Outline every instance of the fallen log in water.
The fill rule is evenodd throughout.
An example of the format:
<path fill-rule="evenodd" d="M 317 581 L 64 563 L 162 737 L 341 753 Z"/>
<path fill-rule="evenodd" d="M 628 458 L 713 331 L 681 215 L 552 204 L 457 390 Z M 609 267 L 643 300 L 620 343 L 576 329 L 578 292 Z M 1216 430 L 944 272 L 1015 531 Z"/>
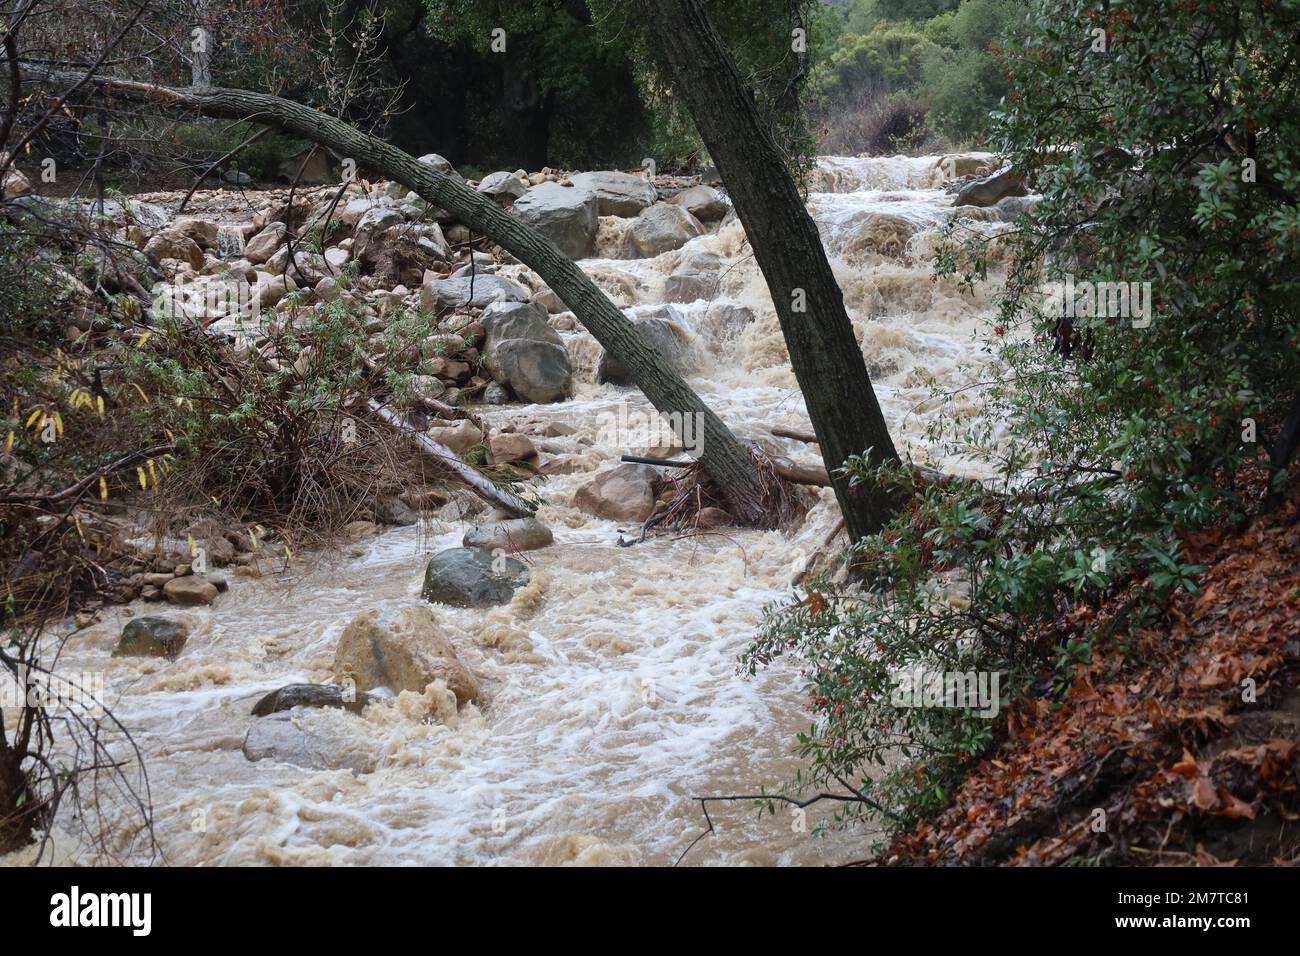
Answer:
<path fill-rule="evenodd" d="M 777 437 L 789 438 L 795 440 L 811 444 L 817 444 L 818 440 L 814 432 L 782 426 L 775 426 L 770 429 L 771 434 Z"/>
<path fill-rule="evenodd" d="M 372 399 L 368 401 L 368 408 L 384 422 L 412 439 L 421 453 L 445 473 L 460 480 L 481 498 L 515 517 L 533 516 L 534 509 L 521 498 L 506 490 L 496 486 L 487 477 L 464 461 L 449 448 L 410 426 L 394 411 L 376 400 Z"/>
<path fill-rule="evenodd" d="M 827 487 L 832 485 L 825 466 L 818 464 L 803 464 L 794 462 L 787 459 L 773 457 L 771 461 L 775 473 L 780 477 L 793 483 L 821 487 Z"/>
<path fill-rule="evenodd" d="M 977 479 L 947 474 L 929 467 L 909 462 L 906 467 L 913 478 L 928 484 L 949 483 L 967 486 L 985 496 L 1000 498 L 1006 497 L 989 489 Z M 777 473 L 788 480 L 803 484 L 826 486 L 829 482 L 824 465 L 797 465 L 792 463 L 787 466 L 777 466 Z M 768 430 L 773 436 L 792 439 L 810 444 L 818 444 L 818 439 L 813 432 L 782 426 L 774 426 Z M 774 459 L 776 463 L 785 459 Z"/>

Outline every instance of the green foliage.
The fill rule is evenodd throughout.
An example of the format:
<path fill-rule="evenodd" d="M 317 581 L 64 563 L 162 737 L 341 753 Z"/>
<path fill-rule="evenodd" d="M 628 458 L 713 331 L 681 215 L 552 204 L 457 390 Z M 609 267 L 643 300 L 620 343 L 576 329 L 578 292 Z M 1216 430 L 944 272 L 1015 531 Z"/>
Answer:
<path fill-rule="evenodd" d="M 238 147 L 262 128 L 255 123 L 239 121 L 230 123 L 201 119 L 190 122 L 176 123 L 172 132 L 176 143 L 181 148 L 187 160 L 207 163 L 214 162 Z M 242 149 L 224 165 L 229 168 L 241 171 L 260 181 L 272 181 L 277 177 L 279 164 L 286 158 L 306 148 L 309 142 L 270 132 L 260 136 L 257 141 Z"/>
<path fill-rule="evenodd" d="M 998 39 L 1014 27 L 1025 8 L 1022 0 L 967 0 L 952 13 L 930 22 L 940 36 L 935 47 L 927 51 L 922 66 L 922 86 L 931 106 L 931 122 L 935 129 L 955 142 L 982 139 L 990 128 L 990 114 L 1008 90 L 1008 84 L 992 51 L 998 49 Z"/>
<path fill-rule="evenodd" d="M 820 64 L 810 89 L 812 105 L 834 137 L 835 127 L 854 123 L 854 114 L 868 111 L 871 105 L 890 99 L 906 98 L 929 110 L 929 126 L 953 143 L 984 140 L 991 126 L 989 116 L 1008 88 L 994 54 L 1000 38 L 1023 18 L 1025 0 L 939 0 L 918 4 L 887 0 L 861 0 L 846 11 L 842 30 L 827 57 Z"/>
<path fill-rule="evenodd" d="M 900 709 L 888 701 L 893 673 L 919 663 L 946 670 L 997 670 L 1010 707 L 1028 696 L 1068 696 L 1075 670 L 1104 645 L 1124 650 L 1120 628 L 1070 628 L 1061 619 L 1080 608 L 1123 605 L 1125 626 L 1155 623 L 1170 597 L 1199 587 L 1186 542 L 1201 528 L 1241 517 L 1258 493 L 1259 445 L 1246 441 L 1248 418 L 1266 444 L 1293 407 L 1300 377 L 1300 126 L 1294 111 L 1300 74 L 1292 42 L 1300 3 L 1212 10 L 1170 1 L 1132 12 L 1061 0 L 1035 0 L 1026 34 L 1009 47 L 1006 68 L 1015 85 L 998 117 L 998 145 L 1043 196 L 1012 232 L 991 240 L 953 225 L 938 249 L 937 276 L 973 283 L 1007 271 L 986 342 L 991 361 L 978 422 L 954 405 L 931 425 L 930 440 L 943 452 L 965 455 L 992 478 L 912 489 L 906 473 L 868 467 L 865 456 L 845 465 L 856 482 L 889 481 L 915 493 L 886 529 L 855 544 L 849 555 L 866 587 L 820 581 L 803 598 L 774 609 L 743 662 L 751 670 L 787 653 L 802 660 L 815 720 L 799 746 L 810 762 L 805 786 L 847 785 L 885 805 L 903 826 L 939 807 L 960 780 L 965 762 L 987 750 L 999 727 L 959 709 Z M 1043 282 L 1068 277 L 1076 283 L 1150 282 L 1149 312 L 1099 309 L 1065 319 L 1040 292 Z M 1093 24 L 1109 38 L 1107 53 L 1093 53 L 1080 39 Z M 1274 483 L 1286 482 L 1285 462 L 1270 462 Z"/>
<path fill-rule="evenodd" d="M 934 48 L 934 44 L 912 25 L 881 22 L 869 34 L 846 36 L 820 70 L 812 91 L 816 98 L 842 104 L 864 90 L 884 93 L 915 88 L 920 78 L 922 59 Z"/>
<path fill-rule="evenodd" d="M 0 287 L 5 290 L 0 296 L 0 338 L 9 340 L 13 343 L 35 340 L 41 342 L 52 340 L 61 334 L 57 268 L 52 256 L 43 253 L 37 238 L 26 228 L 34 224 L 17 224 L 0 220 Z"/>

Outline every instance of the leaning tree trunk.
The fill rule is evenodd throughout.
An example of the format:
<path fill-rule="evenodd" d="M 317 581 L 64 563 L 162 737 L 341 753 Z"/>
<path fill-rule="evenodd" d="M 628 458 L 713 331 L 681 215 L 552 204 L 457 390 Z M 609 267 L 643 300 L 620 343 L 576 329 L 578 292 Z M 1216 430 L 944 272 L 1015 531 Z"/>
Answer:
<path fill-rule="evenodd" d="M 870 450 L 873 462 L 897 457 L 839 289 L 816 228 L 787 169 L 785 158 L 759 113 L 753 97 L 699 0 L 639 0 L 643 12 L 657 34 L 662 58 L 671 72 L 675 94 L 684 100 L 730 195 L 773 299 L 791 361 L 851 536 L 856 538 L 880 529 L 894 509 L 892 497 L 881 489 L 864 485 L 851 490 L 846 477 L 835 472 L 848 456 Z"/>
<path fill-rule="evenodd" d="M 538 273 L 575 314 L 599 343 L 631 371 L 634 382 L 661 413 L 691 415 L 702 424 L 701 464 L 727 498 L 734 516 L 745 522 L 770 526 L 775 518 L 764 512 L 760 480 L 752 456 L 668 363 L 642 339 L 631 322 L 554 243 L 497 206 L 495 202 L 468 189 L 458 178 L 440 172 L 401 150 L 322 112 L 273 95 L 228 88 L 180 89 L 107 77 L 95 77 L 87 84 L 117 97 L 149 104 L 161 109 L 192 111 L 204 116 L 255 121 L 325 145 L 340 155 L 377 170 L 452 213 L 473 230 L 488 237 Z M 26 63 L 30 75 L 70 86 L 84 80 L 81 74 L 51 71 Z"/>

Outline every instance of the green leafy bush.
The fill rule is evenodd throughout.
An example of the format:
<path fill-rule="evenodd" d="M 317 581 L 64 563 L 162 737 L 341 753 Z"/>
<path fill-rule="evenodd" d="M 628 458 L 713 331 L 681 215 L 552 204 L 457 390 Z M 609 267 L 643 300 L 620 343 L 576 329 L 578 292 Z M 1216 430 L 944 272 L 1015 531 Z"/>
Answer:
<path fill-rule="evenodd" d="M 951 671 L 997 671 L 1009 707 L 1028 697 L 1068 695 L 1072 670 L 1106 642 L 1123 649 L 1120 630 L 1070 632 L 1054 625 L 1080 605 L 1116 604 L 1129 624 L 1154 623 L 1172 594 L 1196 590 L 1199 569 L 1186 558 L 1186 538 L 1209 524 L 1235 521 L 1259 500 L 1262 472 L 1283 489 L 1294 448 L 1286 439 L 1300 423 L 1300 269 L 1300 130 L 1293 107 L 1300 75 L 1291 40 L 1300 21 L 1296 2 L 1225 9 L 1161 2 L 1137 12 L 1062 0 L 1035 0 L 1024 35 L 1008 46 L 1005 69 L 1014 86 L 998 119 L 997 144 L 1042 195 L 1010 233 L 991 240 L 953 223 L 939 250 L 936 273 L 970 283 L 1006 279 L 985 343 L 991 358 L 979 421 L 951 405 L 929 430 L 935 446 L 976 460 L 991 480 L 913 485 L 908 472 L 869 469 L 865 457 L 846 464 L 855 481 L 891 481 L 913 495 L 884 531 L 854 544 L 848 557 L 858 573 L 847 581 L 819 580 L 806 595 L 774 609 L 741 662 L 749 671 L 787 654 L 803 662 L 814 722 L 799 744 L 810 765 L 799 784 L 848 787 L 887 809 L 891 826 L 907 825 L 943 804 L 971 759 L 986 751 L 1003 725 L 959 708 L 898 708 L 889 701 L 898 671 L 920 664 Z M 1063 316 L 1041 284 L 1069 279 L 1075 283 L 1150 283 L 1148 296 Z M 1104 35 L 1104 52 L 1081 40 Z M 850 816 L 870 806 L 851 802 Z"/>

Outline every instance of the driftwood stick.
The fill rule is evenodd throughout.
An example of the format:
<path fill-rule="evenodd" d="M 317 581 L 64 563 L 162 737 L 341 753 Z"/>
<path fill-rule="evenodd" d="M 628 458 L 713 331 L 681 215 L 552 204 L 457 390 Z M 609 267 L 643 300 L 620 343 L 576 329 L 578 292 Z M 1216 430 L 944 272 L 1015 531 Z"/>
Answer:
<path fill-rule="evenodd" d="M 818 440 L 815 434 L 810 431 L 782 426 L 773 426 L 770 430 L 771 434 L 777 437 L 787 438 L 811 444 L 817 444 Z"/>
<path fill-rule="evenodd" d="M 368 401 L 368 408 L 388 425 L 412 438 L 420 452 L 441 470 L 463 482 L 478 496 L 515 517 L 531 516 L 535 511 L 527 502 L 512 493 L 493 484 L 487 477 L 464 461 L 449 448 L 429 436 L 410 427 L 399 415 L 376 400 L 372 399 Z"/>
<path fill-rule="evenodd" d="M 683 468 L 687 468 L 696 463 L 693 461 L 680 461 L 654 457 L 631 455 L 622 455 L 620 461 L 631 463 L 639 463 L 666 467 Z"/>
<path fill-rule="evenodd" d="M 945 482 L 950 482 L 968 486 L 986 495 L 1001 497 L 996 492 L 992 492 L 976 479 L 947 474 L 929 467 L 913 463 L 907 463 L 906 467 L 914 479 L 930 484 Z M 825 472 L 824 467 L 795 465 L 790 474 L 786 474 L 781 463 L 783 459 L 774 459 L 778 464 L 776 470 L 778 475 L 796 483 L 826 486 L 829 482 L 823 479 Z M 811 444 L 817 444 L 818 440 L 815 434 L 809 431 L 782 426 L 773 426 L 769 430 L 773 436 L 791 439 Z"/>
<path fill-rule="evenodd" d="M 780 477 L 793 483 L 821 487 L 827 487 L 831 484 L 829 476 L 824 466 L 820 464 L 804 464 L 796 463 L 784 458 L 772 458 L 771 462 L 774 472 Z"/>

